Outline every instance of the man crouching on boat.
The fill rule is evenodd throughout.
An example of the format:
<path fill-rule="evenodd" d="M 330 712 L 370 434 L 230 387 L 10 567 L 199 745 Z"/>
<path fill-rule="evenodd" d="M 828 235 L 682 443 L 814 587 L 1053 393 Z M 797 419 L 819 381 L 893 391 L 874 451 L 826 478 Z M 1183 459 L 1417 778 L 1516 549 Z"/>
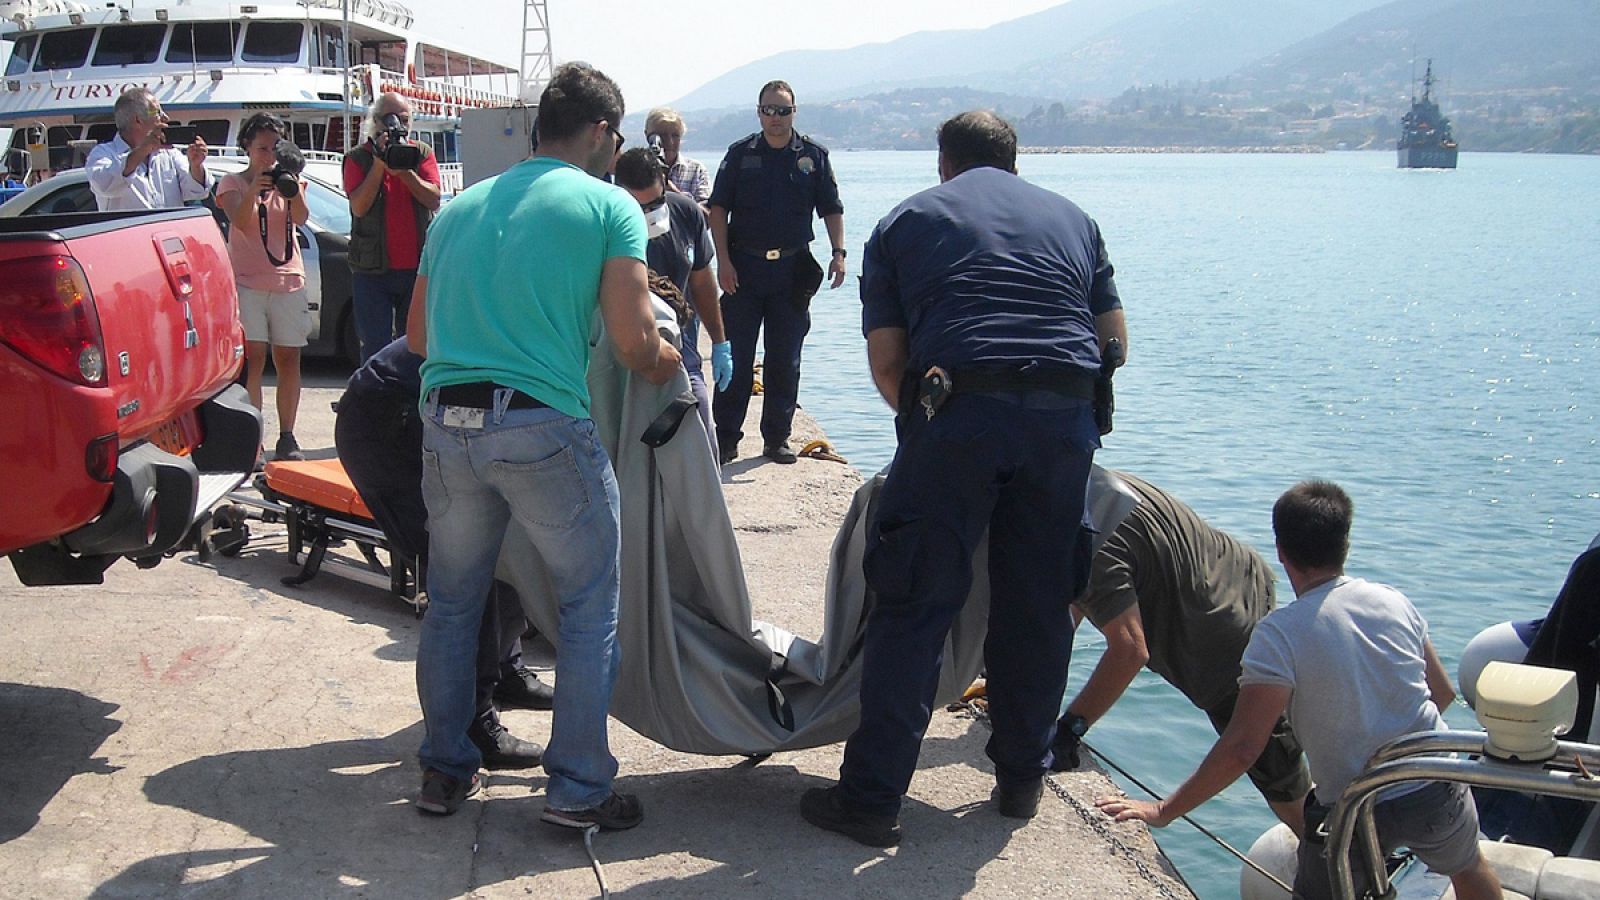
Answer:
<path fill-rule="evenodd" d="M 1344 575 L 1353 505 L 1344 490 L 1328 481 L 1307 481 L 1287 491 L 1274 505 L 1273 525 L 1279 556 L 1298 599 L 1267 616 L 1256 626 L 1242 660 L 1239 698 L 1229 725 L 1195 773 L 1165 801 L 1149 802 L 1110 796 L 1097 801 L 1098 808 L 1120 821 L 1137 819 L 1161 828 L 1227 787 L 1257 758 L 1279 716 L 1285 712 L 1306 752 L 1316 784 L 1305 810 L 1306 839 L 1300 842 L 1293 896 L 1300 898 L 1332 897 L 1325 838 L 1316 836 L 1331 807 L 1377 749 L 1402 735 L 1445 728 L 1440 711 L 1455 699 L 1449 678 L 1427 636 L 1427 624 L 1405 596 L 1393 588 Z M 1380 794 L 1373 815 L 1383 852 L 1405 845 L 1434 871 L 1450 876 L 1456 897 L 1466 900 L 1501 897 L 1498 879 L 1478 850 L 1478 815 L 1468 790 L 1458 783 L 1424 782 L 1399 785 Z M 1366 873 L 1355 865 L 1358 895 L 1365 890 Z"/>

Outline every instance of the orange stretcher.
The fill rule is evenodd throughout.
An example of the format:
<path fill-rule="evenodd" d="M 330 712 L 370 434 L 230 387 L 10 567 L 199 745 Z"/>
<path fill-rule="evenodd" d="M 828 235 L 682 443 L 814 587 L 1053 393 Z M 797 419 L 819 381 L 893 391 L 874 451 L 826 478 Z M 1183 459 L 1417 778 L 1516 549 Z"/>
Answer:
<path fill-rule="evenodd" d="M 390 545 L 337 458 L 316 460 L 268 462 L 254 481 L 260 498 L 238 492 L 228 495 L 234 506 L 221 508 L 214 514 L 211 538 L 217 552 L 234 556 L 249 538 L 245 518 L 256 517 L 265 522 L 282 522 L 287 525 L 290 562 L 301 566 L 298 573 L 281 579 L 286 586 L 299 586 L 310 581 L 325 569 L 382 589 L 412 605 L 419 614 L 425 601 L 420 594 L 421 575 L 416 559 L 401 556 Z M 327 553 L 331 547 L 352 543 L 362 555 L 364 566 Z M 380 550 L 390 559 L 386 566 L 379 556 Z"/>

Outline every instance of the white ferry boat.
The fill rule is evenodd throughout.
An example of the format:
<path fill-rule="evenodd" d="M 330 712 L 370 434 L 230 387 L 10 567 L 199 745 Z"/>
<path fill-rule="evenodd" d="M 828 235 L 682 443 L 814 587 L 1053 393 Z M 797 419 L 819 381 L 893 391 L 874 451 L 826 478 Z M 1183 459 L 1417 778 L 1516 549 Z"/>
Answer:
<path fill-rule="evenodd" d="M 132 0 L 95 4 L 65 0 L 0 0 L 0 36 L 11 48 L 0 89 L 0 126 L 14 129 L 4 160 L 7 171 L 32 183 L 60 170 L 80 166 L 90 147 L 114 137 L 112 106 L 117 96 L 130 87 L 145 86 L 157 97 L 174 124 L 194 126 L 209 146 L 230 153 L 241 121 L 262 110 L 283 116 L 292 129 L 292 138 L 313 158 L 335 159 L 359 138 L 363 113 L 377 92 L 396 91 L 411 99 L 413 136 L 430 144 L 437 155 L 446 193 L 461 189 L 457 125 L 464 109 L 513 105 L 525 91 L 520 67 L 489 60 L 416 36 L 412 11 L 392 0 L 300 0 L 243 5 L 202 0 L 158 0 L 135 6 Z M 524 60 L 528 60 L 527 35 L 541 32 L 544 46 L 529 74 L 548 69 L 549 53 L 542 0 L 528 0 L 524 24 Z"/>

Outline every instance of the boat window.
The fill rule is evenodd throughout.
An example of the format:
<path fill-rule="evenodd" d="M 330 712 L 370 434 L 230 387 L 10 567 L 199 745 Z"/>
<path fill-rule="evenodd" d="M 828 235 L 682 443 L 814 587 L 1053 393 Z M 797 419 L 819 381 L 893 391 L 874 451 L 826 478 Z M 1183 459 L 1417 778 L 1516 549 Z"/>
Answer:
<path fill-rule="evenodd" d="M 46 33 L 41 38 L 39 52 L 33 68 L 34 72 L 77 68 L 84 64 L 94 37 L 94 28 L 82 28 Z"/>
<path fill-rule="evenodd" d="M 303 24 L 290 22 L 251 22 L 245 34 L 242 59 L 248 62 L 267 62 L 294 63 L 300 60 Z"/>
<path fill-rule="evenodd" d="M 117 134 L 114 123 L 101 123 L 88 126 L 84 137 L 100 143 L 111 141 Z"/>
<path fill-rule="evenodd" d="M 195 127 L 200 137 L 211 147 L 227 147 L 230 124 L 229 120 L 211 119 L 203 119 L 201 120 L 189 120 L 183 124 Z"/>
<path fill-rule="evenodd" d="M 95 50 L 92 65 L 97 66 L 126 65 L 151 63 L 158 60 L 161 44 L 168 26 L 161 24 L 141 24 L 103 27 L 100 39 Z"/>
<path fill-rule="evenodd" d="M 166 56 L 167 62 L 184 63 L 232 62 L 240 26 L 232 22 L 176 23 Z"/>
<path fill-rule="evenodd" d="M 9 76 L 22 74 L 28 71 L 38 39 L 38 34 L 30 34 L 17 39 L 14 44 L 12 55 L 7 65 L 5 74 Z"/>

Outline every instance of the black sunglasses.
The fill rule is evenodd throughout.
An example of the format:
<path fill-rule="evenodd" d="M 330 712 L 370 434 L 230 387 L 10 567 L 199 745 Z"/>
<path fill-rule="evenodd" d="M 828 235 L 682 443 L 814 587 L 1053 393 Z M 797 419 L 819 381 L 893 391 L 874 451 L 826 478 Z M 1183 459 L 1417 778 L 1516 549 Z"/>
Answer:
<path fill-rule="evenodd" d="M 763 115 L 777 117 L 783 117 L 791 115 L 795 112 L 796 107 L 792 105 L 772 105 L 768 104 L 758 106 L 758 111 Z"/>
<path fill-rule="evenodd" d="M 593 121 L 598 124 L 603 123 L 614 138 L 615 142 L 615 150 L 619 152 L 625 141 L 625 136 L 606 119 L 599 119 Z"/>

